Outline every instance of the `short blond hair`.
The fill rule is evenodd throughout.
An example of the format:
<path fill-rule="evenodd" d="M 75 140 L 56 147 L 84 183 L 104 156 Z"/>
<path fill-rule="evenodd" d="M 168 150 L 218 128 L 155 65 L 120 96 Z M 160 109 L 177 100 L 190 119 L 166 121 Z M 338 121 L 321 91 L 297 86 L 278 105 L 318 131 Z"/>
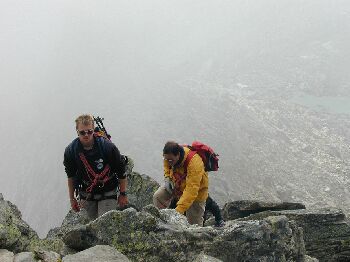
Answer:
<path fill-rule="evenodd" d="M 92 124 L 92 127 L 94 127 L 94 119 L 92 115 L 88 114 L 84 114 L 79 116 L 78 116 L 75 121 L 76 125 L 76 130 L 78 129 L 78 125 L 80 124 L 87 125 Z"/>

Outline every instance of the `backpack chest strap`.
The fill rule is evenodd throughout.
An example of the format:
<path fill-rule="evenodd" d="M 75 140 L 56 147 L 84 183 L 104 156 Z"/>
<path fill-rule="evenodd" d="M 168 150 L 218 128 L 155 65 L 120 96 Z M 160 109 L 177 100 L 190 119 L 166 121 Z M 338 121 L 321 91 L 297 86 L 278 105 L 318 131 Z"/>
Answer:
<path fill-rule="evenodd" d="M 90 165 L 87 160 L 84 154 L 83 153 L 79 153 L 79 157 L 84 165 L 85 168 L 91 181 L 91 185 L 86 189 L 86 192 L 90 193 L 96 186 L 101 184 L 102 182 L 102 188 L 104 185 L 111 177 L 109 176 L 108 175 L 110 171 L 110 167 L 109 164 L 107 164 L 101 173 L 96 173 Z"/>

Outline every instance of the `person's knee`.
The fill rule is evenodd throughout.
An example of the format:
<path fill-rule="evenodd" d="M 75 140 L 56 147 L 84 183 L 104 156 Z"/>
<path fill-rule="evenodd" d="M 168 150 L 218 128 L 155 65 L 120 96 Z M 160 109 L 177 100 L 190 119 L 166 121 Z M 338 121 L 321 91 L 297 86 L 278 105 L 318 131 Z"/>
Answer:
<path fill-rule="evenodd" d="M 160 209 L 167 208 L 169 204 L 171 199 L 171 195 L 170 195 L 166 192 L 165 188 L 161 187 L 154 193 L 153 198 L 153 203 L 156 207 Z"/>
<path fill-rule="evenodd" d="M 153 205 L 159 208 L 160 208 L 159 205 L 158 196 L 157 198 L 157 193 L 156 191 L 153 195 Z"/>

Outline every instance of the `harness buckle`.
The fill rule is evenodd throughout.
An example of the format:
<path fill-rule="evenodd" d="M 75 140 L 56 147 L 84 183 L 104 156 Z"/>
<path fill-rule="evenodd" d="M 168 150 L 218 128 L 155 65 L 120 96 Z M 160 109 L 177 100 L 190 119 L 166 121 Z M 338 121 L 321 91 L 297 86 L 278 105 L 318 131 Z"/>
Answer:
<path fill-rule="evenodd" d="M 86 198 L 86 200 L 92 200 L 94 196 L 93 193 L 87 193 Z"/>

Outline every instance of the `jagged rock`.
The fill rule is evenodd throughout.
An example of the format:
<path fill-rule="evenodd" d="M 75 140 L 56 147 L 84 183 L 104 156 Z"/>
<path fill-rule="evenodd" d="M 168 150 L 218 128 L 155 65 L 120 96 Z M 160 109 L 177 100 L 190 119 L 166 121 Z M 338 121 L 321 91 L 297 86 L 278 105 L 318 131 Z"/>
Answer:
<path fill-rule="evenodd" d="M 0 249 L 0 261 L 3 262 L 13 262 L 14 258 L 14 253 L 9 251 L 5 249 Z"/>
<path fill-rule="evenodd" d="M 160 218 L 144 211 L 138 212 L 134 209 L 130 208 L 123 211 L 110 211 L 87 225 L 71 231 L 65 235 L 64 241 L 69 247 L 82 250 L 100 244 L 107 244 L 114 247 L 132 260 L 139 261 L 194 261 L 202 251 L 209 256 L 226 261 L 282 261 L 303 261 L 305 251 L 302 232 L 293 221 L 288 221 L 286 216 L 270 217 L 260 221 L 235 222 L 229 221 L 225 227 L 220 229 L 209 227 L 188 226 L 182 222 L 186 219 L 179 219 L 175 210 L 161 210 Z"/>
<path fill-rule="evenodd" d="M 88 224 L 73 230 L 65 235 L 63 239 L 67 246 L 77 250 L 83 250 L 98 244 L 114 242 L 115 245 L 120 245 L 119 251 L 123 252 L 124 245 L 130 245 L 123 239 L 128 239 L 129 235 L 137 240 L 141 237 L 147 237 L 149 232 L 156 230 L 157 221 L 151 214 L 144 212 L 137 212 L 134 208 L 129 208 L 123 211 L 110 211 Z"/>
<path fill-rule="evenodd" d="M 39 239 L 37 234 L 27 223 L 22 220 L 22 216 L 20 212 L 17 207 L 8 201 L 0 200 L 0 248 L 6 249 L 13 252 L 18 253 L 18 252 L 27 251 L 31 241 L 34 240 Z"/>
<path fill-rule="evenodd" d="M 76 253 L 76 251 L 71 249 L 65 245 L 62 239 L 63 235 L 67 232 L 82 225 L 86 224 L 91 220 L 87 216 L 87 214 L 85 210 L 78 213 L 74 212 L 75 211 L 70 210 L 63 221 L 61 227 L 57 227 L 49 231 L 45 239 L 39 239 L 31 242 L 29 250 L 34 252 L 34 253 L 38 254 L 44 251 L 53 251 L 57 253 L 62 256 L 68 255 L 69 254 Z"/>
<path fill-rule="evenodd" d="M 226 220 L 232 220 L 245 217 L 255 213 L 258 213 L 263 211 L 272 210 L 270 211 L 286 210 L 305 209 L 305 205 L 299 203 L 279 202 L 281 203 L 275 202 L 268 202 L 248 200 L 242 200 L 230 202 L 225 204 L 222 211 L 223 218 Z"/>
<path fill-rule="evenodd" d="M 16 254 L 14 258 L 13 262 L 37 262 L 36 258 L 35 260 L 34 258 L 34 254 L 31 252 L 23 252 Z"/>
<path fill-rule="evenodd" d="M 90 222 L 90 220 L 87 214 L 86 210 L 83 209 L 79 212 L 75 212 L 72 210 L 69 211 L 62 223 L 60 227 L 55 227 L 57 228 L 52 229 L 48 232 L 47 237 L 48 239 L 61 238 L 67 232 L 73 229 L 82 225 L 84 225 Z"/>
<path fill-rule="evenodd" d="M 68 255 L 63 258 L 62 262 L 87 262 L 85 261 L 94 262 L 128 262 L 130 261 L 126 256 L 119 252 L 114 248 L 109 246 L 103 245 L 97 245 L 97 246 L 87 249 L 81 252 L 77 253 L 73 255 Z"/>
<path fill-rule="evenodd" d="M 4 200 L 2 193 L 0 193 L 0 201 Z"/>
<path fill-rule="evenodd" d="M 81 210 L 80 212 L 75 212 L 70 210 L 63 221 L 60 227 L 57 227 L 49 231 L 45 239 L 37 239 L 31 243 L 30 251 L 41 249 L 54 251 L 63 256 L 77 252 L 64 245 L 62 238 L 66 233 L 70 231 L 85 225 L 91 222 L 85 210 Z M 128 197 L 130 205 L 138 209 L 153 203 L 153 193 L 158 189 L 159 185 L 156 181 L 145 175 L 141 175 L 132 171 L 133 166 L 133 162 L 130 157 L 126 170 L 126 172 L 128 179 Z"/>
<path fill-rule="evenodd" d="M 148 176 L 143 174 L 135 173 L 137 172 L 132 172 L 127 176 L 128 180 L 128 195 L 129 205 L 137 210 L 141 210 L 144 207 L 150 204 L 153 204 L 153 195 L 155 191 L 159 188 L 159 184 L 154 180 Z"/>
<path fill-rule="evenodd" d="M 243 224 L 243 226 L 232 221 L 227 222 L 227 224 L 233 226 L 232 232 L 227 233 L 225 228 L 219 239 L 214 240 L 212 244 L 204 252 L 210 255 L 221 259 L 224 261 L 303 261 L 305 253 L 302 230 L 296 225 L 294 221 L 290 221 L 284 216 L 274 216 L 258 221 L 250 221 L 251 224 Z"/>
<path fill-rule="evenodd" d="M 42 239 L 36 240 L 31 242 L 29 249 L 29 251 L 31 251 L 36 254 L 45 251 L 52 251 L 59 254 L 61 256 L 63 256 L 76 253 L 76 251 L 66 246 L 62 240 L 63 239 L 55 238 L 44 238 L 46 239 Z"/>
<path fill-rule="evenodd" d="M 283 215 L 296 222 L 298 226 L 302 227 L 304 232 L 305 245 L 307 254 L 318 259 L 325 262 L 338 261 L 350 261 L 350 221 L 346 220 L 343 212 L 339 209 L 324 209 L 310 210 L 306 209 L 306 210 L 273 211 L 266 211 L 261 213 L 255 214 L 240 220 L 259 219 L 273 215 Z"/>
<path fill-rule="evenodd" d="M 187 228 L 190 224 L 188 223 L 187 218 L 179 213 L 174 209 L 161 209 L 160 212 L 160 219 L 168 225 L 173 227 L 177 229 L 183 229 Z"/>

